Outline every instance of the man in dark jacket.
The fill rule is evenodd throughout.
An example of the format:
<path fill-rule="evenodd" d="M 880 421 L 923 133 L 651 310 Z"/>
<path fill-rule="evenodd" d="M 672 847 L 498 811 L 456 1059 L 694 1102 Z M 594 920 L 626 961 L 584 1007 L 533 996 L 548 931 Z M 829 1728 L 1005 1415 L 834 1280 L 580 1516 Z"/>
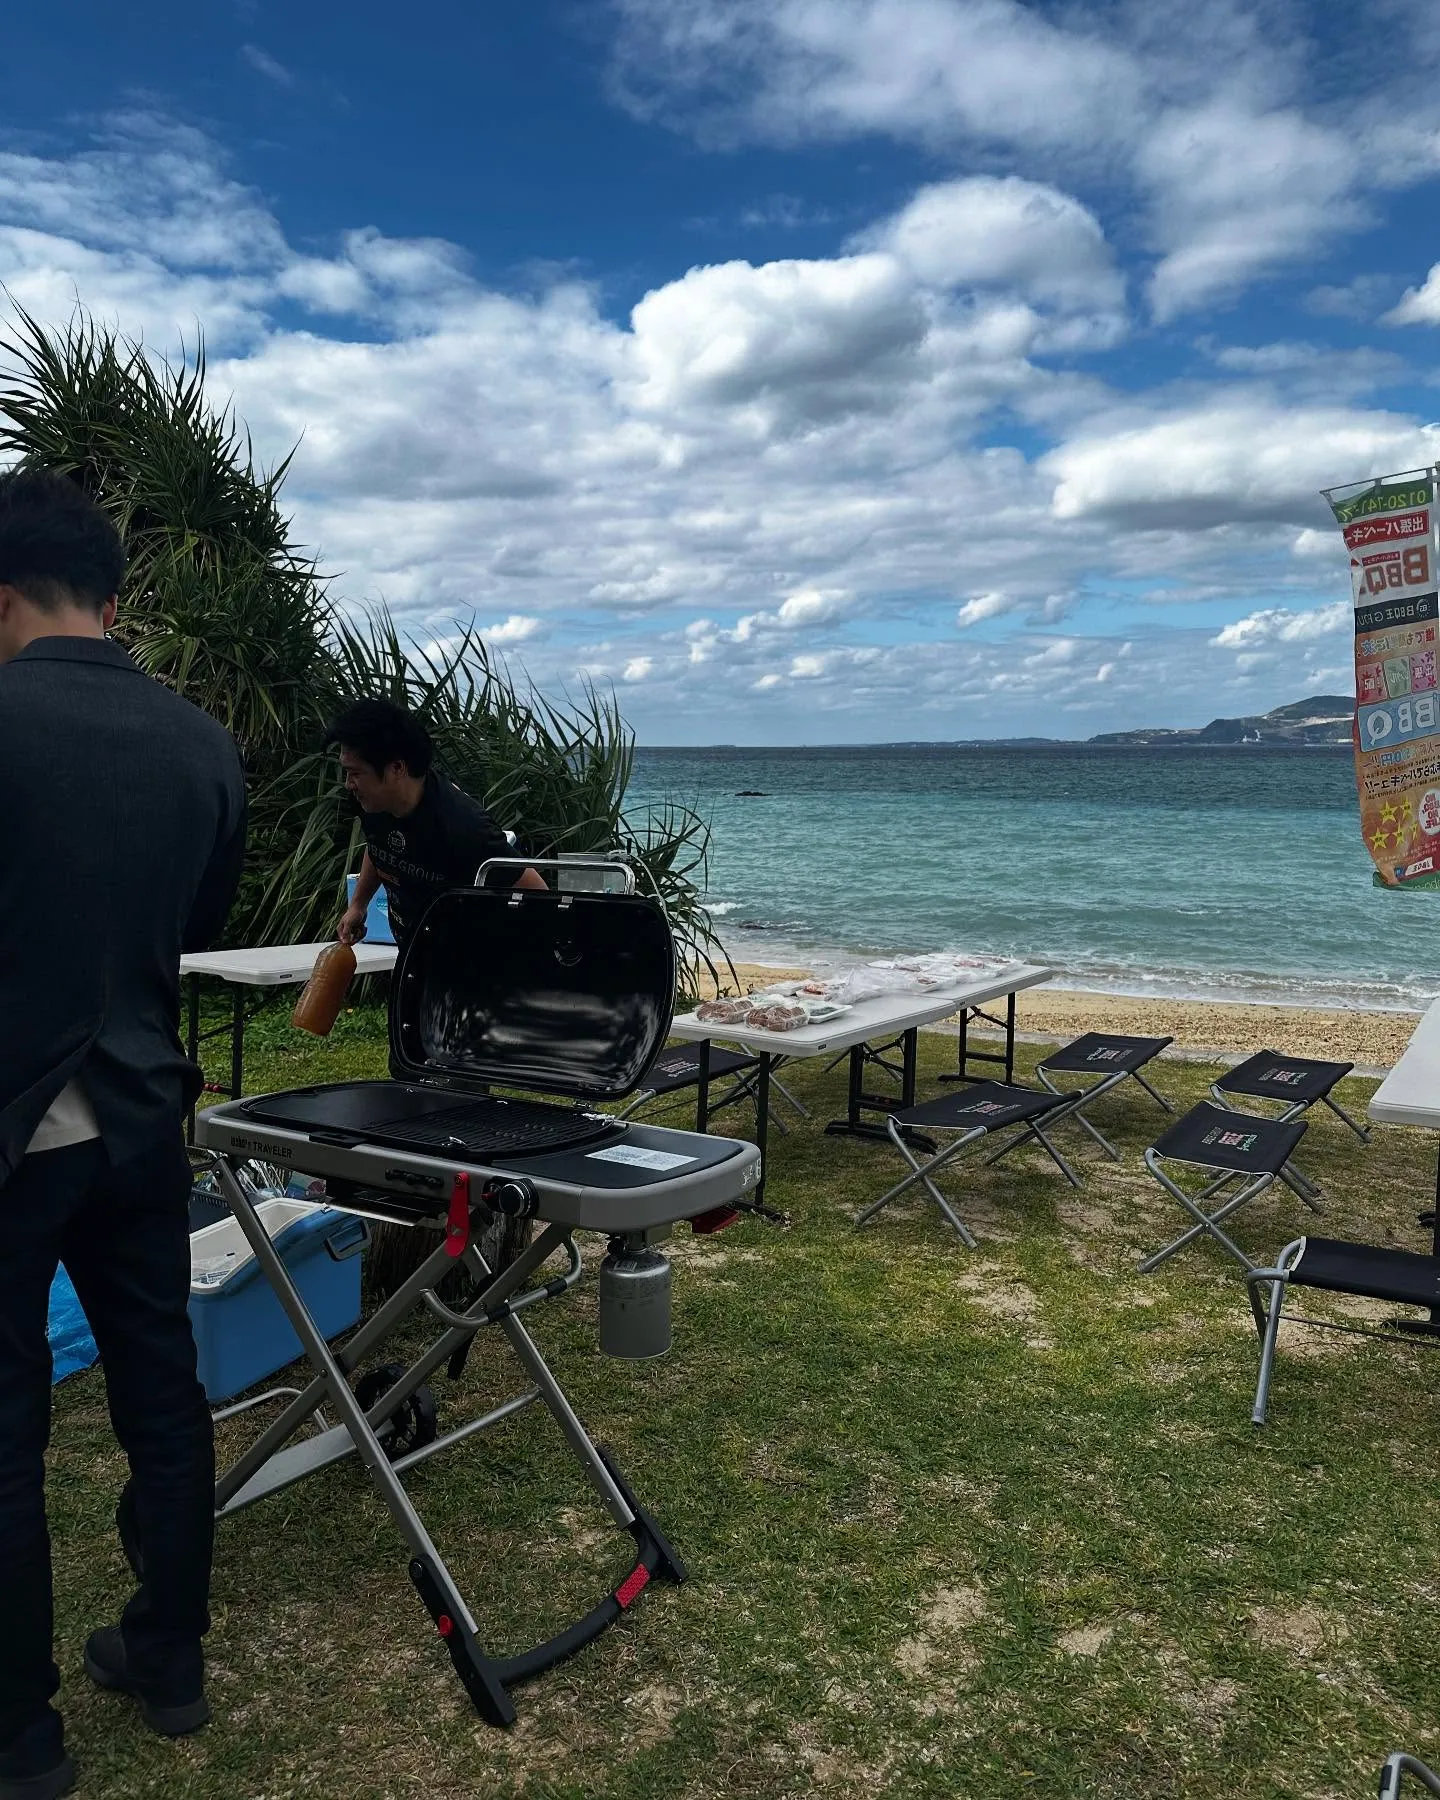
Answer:
<path fill-rule="evenodd" d="M 52 1800 L 75 1779 L 52 1700 L 60 1683 L 52 1652 L 52 1585 L 42 1483 L 50 1413 L 48 1290 L 63 1259 L 100 1348 L 113 1427 L 130 1463 L 144 1576 L 119 1625 L 94 1632 L 86 1646 L 85 1669 L 98 1684 L 134 1695 L 153 1729 L 178 1736 L 204 1724 L 203 1666 L 213 1525 L 214 1444 L 189 1325 L 188 1169 L 181 1124 L 201 1085 L 179 1039 L 179 956 L 217 937 L 236 890 L 244 855 L 245 793 L 236 746 L 219 725 L 143 673 L 108 637 L 124 560 L 116 531 L 74 483 L 59 475 L 24 470 L 0 476 L 0 768 L 7 818 L 0 867 L 0 1751 L 0 1800 Z"/>

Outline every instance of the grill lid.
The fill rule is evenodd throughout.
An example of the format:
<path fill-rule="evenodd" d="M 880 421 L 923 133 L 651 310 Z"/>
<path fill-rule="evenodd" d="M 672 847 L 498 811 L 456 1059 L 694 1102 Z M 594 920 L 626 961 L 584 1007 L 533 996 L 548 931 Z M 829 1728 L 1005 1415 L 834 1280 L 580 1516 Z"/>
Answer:
<path fill-rule="evenodd" d="M 633 1091 L 668 1035 L 675 996 L 675 954 L 668 922 L 656 903 L 639 896 L 474 888 L 446 891 L 433 902 L 402 955 L 394 980 L 390 1011 L 390 1068 L 399 1080 L 442 1080 L 451 1087 L 498 1085 L 600 1100 L 620 1099 Z"/>

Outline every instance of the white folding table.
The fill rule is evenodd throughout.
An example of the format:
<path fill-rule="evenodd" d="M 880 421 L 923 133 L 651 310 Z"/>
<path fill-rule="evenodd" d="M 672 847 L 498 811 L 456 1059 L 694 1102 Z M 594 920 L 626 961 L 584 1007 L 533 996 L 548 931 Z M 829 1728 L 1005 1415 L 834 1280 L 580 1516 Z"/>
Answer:
<path fill-rule="evenodd" d="M 1440 1000 L 1436 1000 L 1422 1016 L 1404 1052 L 1372 1096 L 1368 1109 L 1369 1116 L 1378 1123 L 1406 1125 L 1440 1132 Z M 1432 1253 L 1440 1257 L 1440 1159 L 1438 1159 Z M 1440 1331 L 1440 1307 L 1432 1308 L 1430 1324 Z"/>
<path fill-rule="evenodd" d="M 180 975 L 190 978 L 188 1009 L 188 1055 L 197 1063 L 200 1044 L 210 1037 L 230 1033 L 231 1071 L 229 1089 L 216 1086 L 212 1090 L 238 1100 L 243 1092 L 245 999 L 246 989 L 301 985 L 308 980 L 324 942 L 194 953 L 181 957 Z M 233 1008 L 229 1023 L 200 1034 L 200 979 L 206 976 L 218 978 L 233 987 Z M 381 973 L 393 969 L 399 952 L 394 945 L 368 944 L 363 941 L 355 946 L 357 975 Z M 193 1112 L 190 1135 L 193 1142 Z"/>
<path fill-rule="evenodd" d="M 914 1105 L 918 1029 L 959 1013 L 961 1017 L 958 1078 L 967 1081 L 970 1060 L 1003 1063 L 1007 1083 L 1013 1078 L 1016 993 L 1052 979 L 1053 969 L 1014 961 L 978 974 L 975 980 L 921 993 L 896 994 L 860 1001 L 830 1020 L 780 1032 L 699 1019 L 694 1012 L 672 1020 L 671 1035 L 702 1046 L 697 1117 L 704 1118 L 708 1112 L 709 1044 L 718 1040 L 758 1056 L 756 1142 L 764 1158 L 767 1142 L 771 1069 L 780 1062 L 848 1051 L 850 1060 L 847 1115 L 826 1125 L 827 1133 L 887 1138 L 884 1122 L 865 1119 L 866 1112 L 885 1115 Z M 900 1094 L 886 1097 L 865 1093 L 864 1080 L 869 1044 L 881 1038 L 903 1043 Z M 982 1014 L 983 1006 L 1003 998 L 1007 1000 L 1004 1053 L 971 1050 L 967 1033 L 971 1014 Z"/>

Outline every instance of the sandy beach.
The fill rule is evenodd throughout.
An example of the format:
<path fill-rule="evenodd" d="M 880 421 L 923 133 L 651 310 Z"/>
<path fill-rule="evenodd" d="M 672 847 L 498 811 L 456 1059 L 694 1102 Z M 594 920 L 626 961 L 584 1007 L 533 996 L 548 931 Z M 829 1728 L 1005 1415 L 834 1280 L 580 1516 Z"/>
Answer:
<path fill-rule="evenodd" d="M 1269 1005 L 1244 1005 L 1161 998 L 1140 998 L 1058 989 L 1049 984 L 1022 992 L 1017 999 L 1017 1030 L 1024 1035 L 1048 1041 L 1065 1041 L 1087 1030 L 1174 1037 L 1176 1049 L 1227 1057 L 1269 1048 L 1299 1055 L 1352 1062 L 1365 1069 L 1389 1069 L 1403 1051 L 1421 1015 L 1402 1012 L 1325 1011 Z M 742 990 L 748 992 L 776 981 L 801 978 L 809 971 L 736 962 L 735 967 Z"/>

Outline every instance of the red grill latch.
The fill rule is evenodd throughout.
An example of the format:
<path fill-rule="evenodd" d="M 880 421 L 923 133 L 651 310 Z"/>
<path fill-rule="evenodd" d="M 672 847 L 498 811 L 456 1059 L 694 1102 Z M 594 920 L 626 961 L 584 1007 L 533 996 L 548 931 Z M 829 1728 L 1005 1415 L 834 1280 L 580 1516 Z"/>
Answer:
<path fill-rule="evenodd" d="M 447 1252 L 453 1259 L 463 1254 L 468 1245 L 470 1237 L 470 1177 L 468 1172 L 459 1172 L 454 1177 L 447 1224 L 445 1247 Z"/>

